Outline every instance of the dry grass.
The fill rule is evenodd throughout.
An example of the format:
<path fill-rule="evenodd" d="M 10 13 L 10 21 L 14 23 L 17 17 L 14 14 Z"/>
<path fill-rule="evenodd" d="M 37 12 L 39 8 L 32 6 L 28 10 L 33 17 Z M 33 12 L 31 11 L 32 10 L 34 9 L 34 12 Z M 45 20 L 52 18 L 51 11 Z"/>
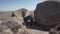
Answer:
<path fill-rule="evenodd" d="M 3 13 L 5 12 L 1 13 L 0 14 L 0 20 L 4 20 L 11 17 L 11 13 L 9 12 Z"/>

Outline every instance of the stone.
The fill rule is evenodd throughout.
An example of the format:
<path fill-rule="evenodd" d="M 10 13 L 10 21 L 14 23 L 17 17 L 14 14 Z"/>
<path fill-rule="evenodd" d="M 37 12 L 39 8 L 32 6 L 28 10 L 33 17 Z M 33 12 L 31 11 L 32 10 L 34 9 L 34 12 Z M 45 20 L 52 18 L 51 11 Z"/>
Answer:
<path fill-rule="evenodd" d="M 60 25 L 56 26 L 54 27 L 56 28 L 52 28 L 49 32 L 49 34 L 60 34 Z"/>
<path fill-rule="evenodd" d="M 50 25 L 52 24 L 53 25 L 56 23 L 51 24 L 53 23 L 49 23 L 47 22 L 52 21 L 56 19 L 59 19 L 60 15 L 60 3 L 55 1 L 44 1 L 46 2 L 38 3 L 34 12 L 34 17 L 37 24 Z"/>
<path fill-rule="evenodd" d="M 8 28 L 14 33 L 17 33 L 19 28 L 21 28 L 21 25 L 14 21 L 5 21 L 0 24 L 1 26 L 0 30 L 9 29 Z M 1 28 L 2 28 L 3 29 L 1 29 Z"/>

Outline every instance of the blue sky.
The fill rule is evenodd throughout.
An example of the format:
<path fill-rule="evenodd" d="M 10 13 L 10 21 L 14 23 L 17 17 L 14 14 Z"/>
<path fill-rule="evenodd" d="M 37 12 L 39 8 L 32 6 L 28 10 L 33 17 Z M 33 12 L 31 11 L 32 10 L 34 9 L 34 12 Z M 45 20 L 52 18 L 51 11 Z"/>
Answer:
<path fill-rule="evenodd" d="M 25 8 L 29 10 L 34 10 L 37 4 L 38 3 L 46 0 L 0 0 L 0 11 L 12 11 L 13 9 L 13 11 L 18 9 Z"/>

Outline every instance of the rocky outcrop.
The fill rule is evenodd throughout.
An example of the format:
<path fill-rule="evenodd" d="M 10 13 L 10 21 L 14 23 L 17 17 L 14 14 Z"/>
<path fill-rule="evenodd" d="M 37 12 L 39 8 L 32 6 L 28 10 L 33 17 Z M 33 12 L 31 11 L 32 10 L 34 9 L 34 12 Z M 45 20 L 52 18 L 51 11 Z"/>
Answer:
<path fill-rule="evenodd" d="M 56 26 L 56 27 L 51 29 L 49 32 L 49 34 L 60 34 L 60 25 Z"/>
<path fill-rule="evenodd" d="M 55 1 L 45 1 L 45 2 L 37 4 L 37 6 L 34 12 L 34 14 L 35 20 L 37 24 L 49 25 L 53 25 L 57 23 L 55 23 L 50 22 L 49 24 L 49 21 L 54 21 L 56 19 L 60 19 L 59 16 L 60 18 L 60 3 Z M 58 22 L 57 24 L 59 24 Z"/>
<path fill-rule="evenodd" d="M 31 19 L 30 17 L 34 17 L 34 12 L 32 11 L 28 11 L 27 9 L 21 8 L 23 9 L 16 10 L 16 11 L 12 13 L 12 16 L 14 16 L 13 19 L 14 20 L 18 23 L 20 24 L 24 23 L 24 19 L 23 21 L 24 18 L 26 19 L 25 20 L 29 21 L 27 20 Z M 25 18 L 26 16 L 27 17 L 30 16 L 29 18 L 30 19 Z M 13 14 L 13 13 L 14 13 L 15 14 Z"/>
<path fill-rule="evenodd" d="M 0 31 L 4 29 L 9 29 L 7 28 L 12 29 L 10 30 L 14 33 L 18 32 L 18 29 L 21 28 L 21 25 L 15 22 L 16 21 L 11 21 L 7 20 L 9 21 L 5 21 L 0 24 L 1 26 Z M 1 30 L 1 28 L 2 28 L 2 29 Z"/>

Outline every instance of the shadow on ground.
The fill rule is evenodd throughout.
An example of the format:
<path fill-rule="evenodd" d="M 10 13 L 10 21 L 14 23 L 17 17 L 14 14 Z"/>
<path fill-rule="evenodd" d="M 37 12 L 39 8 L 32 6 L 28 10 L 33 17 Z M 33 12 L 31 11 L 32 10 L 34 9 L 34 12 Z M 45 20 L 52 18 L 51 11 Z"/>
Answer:
<path fill-rule="evenodd" d="M 25 25 L 28 29 L 33 29 L 43 31 L 50 31 L 50 29 L 54 26 L 48 26 L 37 24 L 34 22 L 25 22 L 24 26 Z"/>

